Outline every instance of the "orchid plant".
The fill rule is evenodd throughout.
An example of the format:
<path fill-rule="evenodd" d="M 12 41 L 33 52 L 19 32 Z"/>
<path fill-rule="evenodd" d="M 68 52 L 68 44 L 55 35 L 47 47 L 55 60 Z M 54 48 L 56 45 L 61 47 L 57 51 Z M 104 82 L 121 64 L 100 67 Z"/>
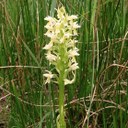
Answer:
<path fill-rule="evenodd" d="M 80 28 L 80 27 L 77 22 L 78 17 L 75 15 L 73 15 L 69 16 L 66 12 L 64 7 L 62 5 L 62 7 L 57 9 L 57 18 L 51 17 L 52 16 L 48 16 L 44 19 L 48 22 L 45 26 L 45 28 L 47 29 L 47 33 L 46 31 L 45 35 L 50 38 L 50 42 L 43 47 L 46 51 L 46 58 L 49 62 L 50 65 L 54 66 L 55 70 L 56 73 L 52 73 L 51 71 L 46 70 L 46 74 L 45 72 L 43 75 L 46 79 L 45 84 L 52 82 L 50 81 L 57 83 L 59 87 L 59 115 L 57 118 L 57 128 L 66 128 L 65 116 L 64 107 L 64 89 L 65 85 L 71 84 L 75 81 L 76 75 L 76 69 L 79 69 L 78 64 L 76 60 L 76 56 L 79 56 L 78 49 L 76 46 L 76 44 L 78 41 L 76 39 L 77 34 L 78 36 L 77 29 Z"/>

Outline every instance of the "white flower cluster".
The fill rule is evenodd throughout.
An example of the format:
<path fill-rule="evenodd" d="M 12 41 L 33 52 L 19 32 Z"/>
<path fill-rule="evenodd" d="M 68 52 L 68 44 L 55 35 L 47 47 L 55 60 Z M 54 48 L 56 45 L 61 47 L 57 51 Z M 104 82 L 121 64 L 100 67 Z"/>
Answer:
<path fill-rule="evenodd" d="M 75 71 L 79 68 L 75 57 L 79 55 L 78 51 L 79 51 L 77 47 L 76 48 L 76 44 L 78 41 L 74 37 L 78 35 L 77 30 L 77 29 L 81 27 L 78 25 L 76 19 L 79 18 L 75 15 L 73 15 L 69 16 L 66 12 L 64 7 L 62 7 L 57 9 L 57 18 L 54 18 L 49 16 L 45 18 L 46 22 L 47 20 L 48 22 L 45 27 L 47 29 L 47 33 L 46 31 L 45 35 L 50 38 L 50 42 L 43 47 L 43 49 L 47 50 L 46 57 L 46 58 L 50 63 L 50 64 L 54 65 L 56 70 L 59 73 L 57 74 L 52 74 L 52 72 L 48 71 L 44 74 L 44 78 L 45 76 L 47 79 L 45 83 L 50 83 L 50 81 L 52 78 L 56 78 L 57 82 L 60 74 L 64 74 L 62 76 L 64 81 L 64 85 L 71 84 L 74 82 L 76 73 Z"/>

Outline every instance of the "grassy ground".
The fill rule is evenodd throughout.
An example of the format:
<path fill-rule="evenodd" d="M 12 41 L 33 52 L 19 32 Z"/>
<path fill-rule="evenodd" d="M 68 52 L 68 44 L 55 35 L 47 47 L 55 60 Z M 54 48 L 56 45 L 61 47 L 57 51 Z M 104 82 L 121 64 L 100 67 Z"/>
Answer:
<path fill-rule="evenodd" d="M 44 18 L 49 15 L 53 16 L 57 14 L 53 8 L 57 8 L 61 3 L 65 6 L 66 10 L 69 14 L 74 14 L 78 15 L 81 27 L 79 30 L 79 34 L 78 39 L 80 43 L 78 45 L 80 55 L 77 59 L 79 64 L 79 69 L 77 72 L 77 78 L 75 83 L 65 88 L 65 104 L 67 128 L 128 128 L 128 115 L 127 111 L 128 107 L 128 17 L 128 0 L 0 0 L 0 91 L 0 102 L 4 102 L 5 106 L 0 104 L 0 120 L 2 120 L 5 115 L 3 111 L 9 111 L 8 128 L 56 128 L 56 118 L 58 114 L 58 88 L 55 84 L 44 85 L 43 76 L 44 70 L 49 68 L 49 65 L 45 58 L 45 52 L 42 48 L 49 40 L 43 35 L 46 31 L 44 28 L 45 23 Z M 7 103 L 3 100 L 5 95 L 5 99 Z"/>

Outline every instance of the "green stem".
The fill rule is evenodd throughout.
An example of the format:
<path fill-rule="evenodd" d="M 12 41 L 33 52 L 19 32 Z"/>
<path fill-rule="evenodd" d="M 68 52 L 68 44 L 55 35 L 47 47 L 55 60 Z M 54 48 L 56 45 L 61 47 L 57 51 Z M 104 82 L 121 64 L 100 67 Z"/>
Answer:
<path fill-rule="evenodd" d="M 60 115 L 59 122 L 60 128 L 66 128 L 66 123 L 64 117 L 64 78 L 63 80 L 64 76 L 63 78 L 64 75 L 62 71 L 59 78 L 59 111 Z"/>
<path fill-rule="evenodd" d="M 65 62 L 66 62 L 65 58 L 66 60 L 65 55 L 65 44 L 63 44 L 65 43 L 61 44 L 58 50 L 58 52 L 60 56 L 61 59 L 59 60 L 57 66 L 59 67 L 57 67 L 59 71 L 58 86 L 59 84 L 59 121 L 58 119 L 59 123 L 58 121 L 59 126 L 56 127 L 59 128 L 66 128 L 65 116 L 64 109 L 64 88 L 65 90 L 64 86 L 65 72 Z"/>

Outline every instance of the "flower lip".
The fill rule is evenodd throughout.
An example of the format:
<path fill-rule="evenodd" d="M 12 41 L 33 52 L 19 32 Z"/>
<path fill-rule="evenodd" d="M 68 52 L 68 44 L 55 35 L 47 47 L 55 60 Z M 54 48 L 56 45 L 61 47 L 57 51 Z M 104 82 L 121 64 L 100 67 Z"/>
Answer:
<path fill-rule="evenodd" d="M 70 80 L 68 79 L 64 79 L 64 85 L 72 84 L 75 80 L 75 79 Z"/>
<path fill-rule="evenodd" d="M 57 36 L 54 32 L 48 31 L 43 35 L 45 35 L 53 40 L 54 40 L 58 37 Z"/>
<path fill-rule="evenodd" d="M 44 20 L 49 21 L 53 19 L 53 17 L 49 16 L 48 16 L 44 18 Z"/>
<path fill-rule="evenodd" d="M 73 70 L 71 71 L 78 69 L 79 67 L 78 68 L 78 63 L 76 63 L 72 64 L 69 68 L 69 70 Z"/>
<path fill-rule="evenodd" d="M 72 25 L 73 28 L 75 29 L 80 28 L 80 25 L 77 24 L 77 22 L 74 22 Z"/>
<path fill-rule="evenodd" d="M 69 20 L 73 20 L 78 19 L 78 16 L 76 15 L 70 15 L 72 16 L 68 16 L 67 19 Z"/>
<path fill-rule="evenodd" d="M 70 33 L 66 33 L 63 35 L 67 38 L 71 37 L 73 35 Z"/>
<path fill-rule="evenodd" d="M 51 25 L 45 25 L 44 27 L 49 30 L 52 30 L 53 28 L 53 26 Z"/>
<path fill-rule="evenodd" d="M 47 44 L 43 47 L 43 49 L 48 50 L 52 48 L 53 44 L 51 43 Z"/>

